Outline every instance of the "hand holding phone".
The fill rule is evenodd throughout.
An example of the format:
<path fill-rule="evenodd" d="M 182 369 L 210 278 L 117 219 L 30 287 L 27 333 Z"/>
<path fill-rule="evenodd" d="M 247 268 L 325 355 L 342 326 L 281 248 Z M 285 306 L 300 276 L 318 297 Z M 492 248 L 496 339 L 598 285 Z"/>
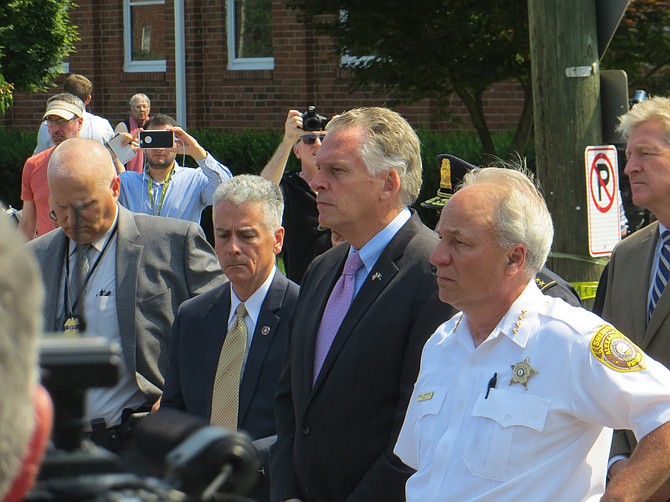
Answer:
<path fill-rule="evenodd" d="M 169 130 L 144 130 L 139 132 L 139 147 L 143 149 L 174 148 L 174 144 L 175 140 L 173 131 Z"/>

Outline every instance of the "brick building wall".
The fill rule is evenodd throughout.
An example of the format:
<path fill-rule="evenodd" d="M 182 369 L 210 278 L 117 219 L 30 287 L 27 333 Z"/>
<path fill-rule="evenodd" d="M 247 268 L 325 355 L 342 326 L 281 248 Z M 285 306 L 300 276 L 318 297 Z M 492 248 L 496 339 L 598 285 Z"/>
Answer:
<path fill-rule="evenodd" d="M 314 103 L 320 113 L 330 115 L 357 106 L 385 104 L 383 97 L 367 93 L 349 91 L 346 70 L 341 67 L 326 38 L 317 35 L 298 20 L 295 13 L 285 7 L 283 1 L 272 1 L 273 70 L 227 70 L 226 7 L 225 0 L 190 0 L 185 3 L 186 75 L 188 127 L 281 129 L 288 108 L 304 109 Z M 94 84 L 93 99 L 89 106 L 90 112 L 108 118 L 113 126 L 128 116 L 128 99 L 136 92 L 146 93 L 152 101 L 152 111 L 176 115 L 175 92 L 175 62 L 174 5 L 172 0 L 167 0 L 164 7 L 164 49 L 167 65 L 167 72 L 128 73 L 123 71 L 123 0 L 77 0 L 78 7 L 71 12 L 71 20 L 78 28 L 81 39 L 69 60 L 69 72 L 86 75 Z M 510 129 L 515 126 L 523 104 L 523 93 L 517 84 L 510 82 L 497 85 L 485 95 L 485 110 L 490 128 L 494 130 Z M 449 105 L 450 118 L 438 119 L 436 104 L 429 99 L 411 106 L 396 107 L 415 127 L 443 130 L 472 128 L 466 109 L 457 97 L 453 96 Z M 59 86 L 47 93 L 37 94 L 16 93 L 14 106 L 0 120 L 1 125 L 20 128 L 37 128 L 48 96 L 59 92 Z M 161 39 L 154 29 L 152 36 Z"/>

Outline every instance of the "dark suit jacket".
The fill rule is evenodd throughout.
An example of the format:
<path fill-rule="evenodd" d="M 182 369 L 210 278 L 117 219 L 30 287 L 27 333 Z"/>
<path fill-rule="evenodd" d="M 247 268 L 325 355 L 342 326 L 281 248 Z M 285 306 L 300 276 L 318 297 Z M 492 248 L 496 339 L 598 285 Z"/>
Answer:
<path fill-rule="evenodd" d="M 436 328 L 454 314 L 453 308 L 439 301 L 435 272 L 428 259 L 437 243 L 436 234 L 423 225 L 415 212 L 411 219 L 402 227 L 382 253 L 356 296 L 340 327 L 314 387 L 312 381 L 315 340 L 324 308 L 331 292 L 342 271 L 349 247 L 341 244 L 316 258 L 307 271 L 303 281 L 292 327 L 287 357 L 280 381 L 276 402 L 278 440 L 271 451 L 272 500 L 296 497 L 308 502 L 379 501 L 404 501 L 404 484 L 411 472 L 392 452 L 418 371 L 423 344 Z"/>
<path fill-rule="evenodd" d="M 211 414 L 212 394 L 221 348 L 225 339 L 230 309 L 230 282 L 183 303 L 173 325 L 169 367 L 161 407 L 175 407 L 209 420 Z M 277 271 L 264 301 L 258 318 L 240 387 L 238 428 L 245 431 L 254 439 L 275 435 L 274 398 L 288 336 L 288 326 L 298 298 L 298 286 Z"/>
<path fill-rule="evenodd" d="M 176 312 L 181 302 L 226 281 L 213 251 L 199 225 L 181 220 L 133 213 L 119 205 L 116 262 L 116 286 L 115 295 L 124 361 L 131 374 L 135 374 L 139 388 L 146 395 L 148 404 L 153 404 L 160 396 L 167 367 L 170 329 Z M 63 266 L 68 238 L 60 228 L 27 243 L 27 247 L 36 253 L 46 288 L 44 311 L 45 330 L 62 331 L 56 325 L 59 314 L 57 308 L 59 296 L 62 292 Z"/>
<path fill-rule="evenodd" d="M 654 222 L 630 235 L 616 246 L 610 259 L 606 281 L 602 286 L 606 288 L 602 316 L 653 358 L 670 368 L 670 291 L 666 290 L 660 297 L 651 319 L 647 322 L 649 279 L 654 258 L 654 254 L 659 235 L 658 222 Z M 617 431 L 614 436 L 612 454 L 629 454 L 637 443 L 631 431 L 624 433 Z"/>

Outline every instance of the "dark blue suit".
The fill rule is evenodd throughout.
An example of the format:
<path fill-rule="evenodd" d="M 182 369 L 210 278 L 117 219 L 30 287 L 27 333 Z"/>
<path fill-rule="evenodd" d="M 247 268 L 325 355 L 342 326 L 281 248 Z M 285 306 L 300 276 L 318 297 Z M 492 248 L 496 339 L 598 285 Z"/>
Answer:
<path fill-rule="evenodd" d="M 211 412 L 213 386 L 222 345 L 226 335 L 230 309 L 230 283 L 226 283 L 183 303 L 180 307 L 173 325 L 169 364 L 161 406 L 181 409 L 209 420 Z M 246 432 L 255 440 L 275 435 L 274 397 L 281 370 L 283 357 L 288 337 L 288 325 L 297 301 L 299 287 L 277 271 L 259 313 L 240 387 L 238 429 Z M 254 492 L 256 498 L 261 498 Z"/>

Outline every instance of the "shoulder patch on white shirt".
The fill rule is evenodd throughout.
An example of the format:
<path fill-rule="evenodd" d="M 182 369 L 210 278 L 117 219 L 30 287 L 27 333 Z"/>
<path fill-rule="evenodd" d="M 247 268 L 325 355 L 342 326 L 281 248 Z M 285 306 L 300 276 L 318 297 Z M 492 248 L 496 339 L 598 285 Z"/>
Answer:
<path fill-rule="evenodd" d="M 613 370 L 620 372 L 631 372 L 646 369 L 645 358 L 645 353 L 624 335 L 613 327 L 609 325 L 604 325 L 597 330 L 591 340 L 590 347 L 594 357 Z"/>

